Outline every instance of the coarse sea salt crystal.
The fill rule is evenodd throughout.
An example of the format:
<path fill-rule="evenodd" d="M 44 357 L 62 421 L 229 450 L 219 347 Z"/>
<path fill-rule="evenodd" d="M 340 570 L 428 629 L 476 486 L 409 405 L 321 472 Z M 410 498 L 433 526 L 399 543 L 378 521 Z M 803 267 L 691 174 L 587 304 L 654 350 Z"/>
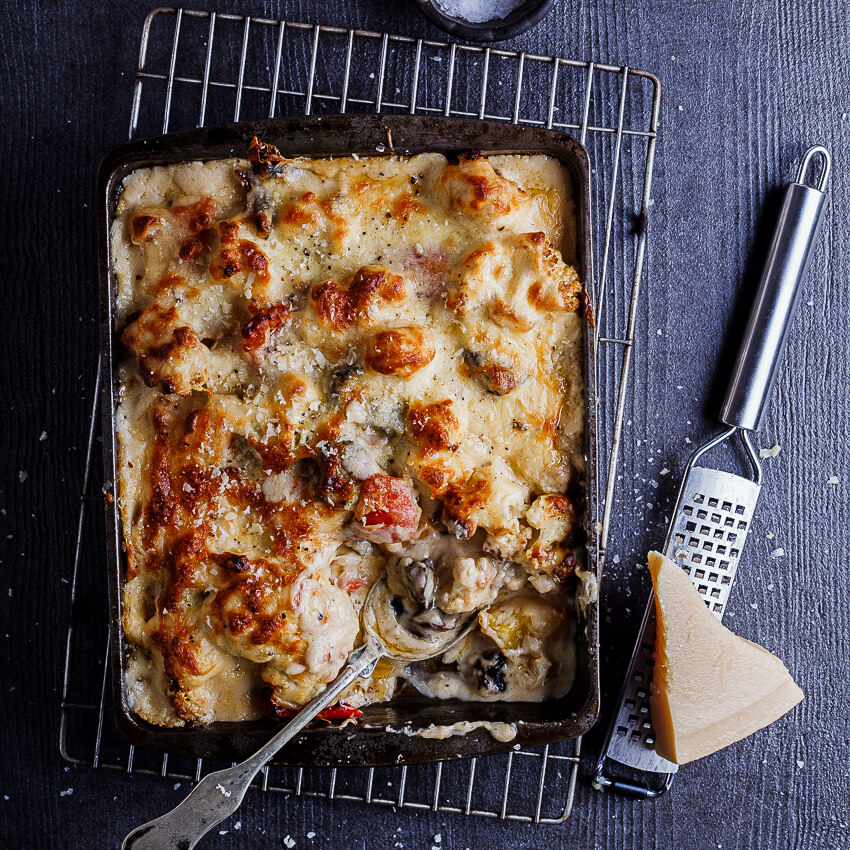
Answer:
<path fill-rule="evenodd" d="M 781 452 L 781 448 L 778 444 L 774 444 L 771 448 L 763 448 L 759 450 L 759 455 L 761 459 L 770 458 L 774 458 Z"/>
<path fill-rule="evenodd" d="M 437 4 L 441 11 L 452 17 L 460 18 L 471 23 L 480 23 L 495 20 L 503 19 L 522 5 L 523 0 L 438 0 Z"/>

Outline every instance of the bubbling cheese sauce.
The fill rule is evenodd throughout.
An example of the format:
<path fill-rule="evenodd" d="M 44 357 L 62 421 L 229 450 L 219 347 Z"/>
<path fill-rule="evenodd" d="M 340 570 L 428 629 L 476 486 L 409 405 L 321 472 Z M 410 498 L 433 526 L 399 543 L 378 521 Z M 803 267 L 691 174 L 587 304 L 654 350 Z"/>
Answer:
<path fill-rule="evenodd" d="M 574 676 L 574 569 L 582 566 L 581 506 L 584 480 L 581 285 L 574 268 L 576 229 L 570 180 L 559 162 L 544 156 L 421 155 L 289 160 L 257 141 L 246 159 L 178 163 L 133 171 L 122 186 L 111 231 L 112 268 L 117 281 L 116 319 L 123 346 L 117 416 L 119 504 L 127 561 L 122 620 L 129 651 L 125 684 L 132 709 L 150 722 L 165 726 L 290 714 L 334 680 L 360 637 L 359 613 L 371 585 L 387 569 L 394 577 L 396 599 L 417 628 L 439 628 L 486 605 L 474 633 L 437 660 L 409 666 L 386 659 L 342 697 L 353 708 L 389 699 L 404 678 L 427 695 L 481 700 L 541 700 L 566 694 Z"/>
<path fill-rule="evenodd" d="M 495 721 L 460 721 L 450 725 L 437 725 L 431 724 L 427 727 L 415 730 L 406 728 L 399 730 L 387 727 L 386 732 L 398 732 L 411 736 L 421 737 L 427 739 L 445 739 L 456 736 L 464 736 L 478 729 L 484 729 L 496 740 L 502 742 L 508 742 L 514 739 L 517 734 L 516 724 L 511 724 Z"/>

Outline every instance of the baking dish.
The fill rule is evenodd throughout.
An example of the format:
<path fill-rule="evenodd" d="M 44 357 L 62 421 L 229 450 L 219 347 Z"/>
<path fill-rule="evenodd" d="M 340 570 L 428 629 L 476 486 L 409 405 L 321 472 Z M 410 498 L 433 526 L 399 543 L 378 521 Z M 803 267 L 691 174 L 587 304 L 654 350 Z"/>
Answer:
<path fill-rule="evenodd" d="M 430 151 L 449 154 L 476 149 L 488 153 L 544 153 L 564 163 L 574 183 L 577 256 L 564 258 L 574 264 L 587 284 L 588 304 L 592 303 L 589 165 L 586 152 L 572 137 L 548 131 L 476 121 L 401 115 L 397 116 L 339 116 L 286 119 L 216 127 L 131 143 L 113 151 L 103 161 L 99 177 L 102 339 L 105 480 L 114 481 L 117 452 L 115 418 L 119 340 L 114 314 L 116 282 L 111 271 L 109 233 L 122 180 L 136 168 L 188 160 L 207 160 L 244 155 L 253 135 L 275 145 L 286 156 L 372 155 L 394 150 L 402 155 Z M 406 687 L 390 702 L 368 706 L 356 724 L 345 728 L 319 727 L 306 730 L 282 752 L 280 762 L 295 765 L 376 765 L 486 755 L 519 746 L 534 746 L 571 738 L 586 732 L 596 720 L 599 702 L 598 651 L 598 603 L 592 593 L 578 609 L 577 649 L 578 663 L 575 685 L 564 698 L 543 703 L 478 703 L 430 700 Z M 272 720 L 213 724 L 202 727 L 164 728 L 146 723 L 130 711 L 123 685 L 127 649 L 121 627 L 124 567 L 117 499 L 108 503 L 107 529 L 112 639 L 113 696 L 118 728 L 137 746 L 199 756 L 241 760 L 267 739 L 275 725 Z M 597 511 L 596 392 L 591 309 L 584 307 L 584 370 L 586 405 L 585 448 L 588 460 L 584 520 L 590 584 L 595 588 Z M 429 739 L 397 733 L 403 729 L 451 725 L 463 720 L 517 723 L 517 737 L 509 743 L 495 741 L 485 729 L 445 739 Z"/>

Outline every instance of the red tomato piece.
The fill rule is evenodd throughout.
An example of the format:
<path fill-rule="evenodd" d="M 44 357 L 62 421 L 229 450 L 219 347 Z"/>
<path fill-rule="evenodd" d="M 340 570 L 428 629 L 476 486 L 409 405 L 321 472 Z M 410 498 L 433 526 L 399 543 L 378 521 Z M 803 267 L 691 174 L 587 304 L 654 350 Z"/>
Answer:
<path fill-rule="evenodd" d="M 379 475 L 374 475 L 363 482 L 358 502 L 355 509 L 353 526 L 358 535 L 373 542 L 385 544 L 406 541 L 414 537 L 418 521 L 418 506 L 409 484 L 403 479 Z"/>

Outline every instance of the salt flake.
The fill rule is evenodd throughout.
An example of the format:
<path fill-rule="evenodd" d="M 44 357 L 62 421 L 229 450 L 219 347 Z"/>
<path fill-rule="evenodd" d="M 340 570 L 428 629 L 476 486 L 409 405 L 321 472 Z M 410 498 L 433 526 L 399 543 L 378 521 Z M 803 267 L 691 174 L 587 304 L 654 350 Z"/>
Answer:
<path fill-rule="evenodd" d="M 771 551 L 770 556 L 773 558 L 779 558 L 785 556 L 786 553 L 783 547 L 777 547 Z"/>
<path fill-rule="evenodd" d="M 774 458 L 781 452 L 781 448 L 778 444 L 774 444 L 771 448 L 763 448 L 759 450 L 759 455 L 761 459 L 770 458 Z"/>
<path fill-rule="evenodd" d="M 469 22 L 480 23 L 503 19 L 521 5 L 521 0 L 439 0 L 438 5 L 443 12 L 451 17 L 460 18 Z"/>

